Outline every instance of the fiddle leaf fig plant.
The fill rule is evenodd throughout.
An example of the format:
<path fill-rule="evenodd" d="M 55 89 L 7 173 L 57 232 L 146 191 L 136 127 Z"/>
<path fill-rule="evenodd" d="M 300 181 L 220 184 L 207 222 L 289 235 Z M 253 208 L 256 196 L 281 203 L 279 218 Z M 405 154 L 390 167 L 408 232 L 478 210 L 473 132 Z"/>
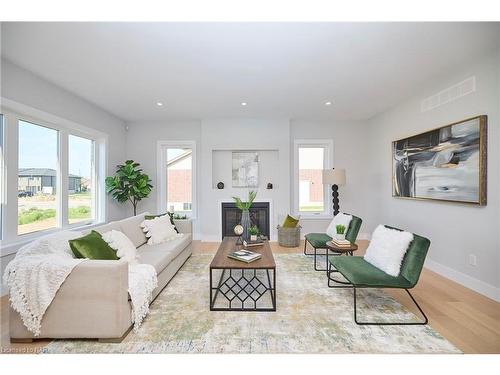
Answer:
<path fill-rule="evenodd" d="M 122 165 L 118 165 L 115 175 L 106 178 L 105 181 L 107 193 L 111 194 L 113 199 L 121 203 L 129 201 L 132 204 L 134 212 L 134 217 L 137 213 L 137 204 L 143 199 L 148 197 L 153 187 L 150 183 L 151 181 L 147 174 L 143 173 L 139 163 L 137 163 L 132 160 L 128 160 Z"/>

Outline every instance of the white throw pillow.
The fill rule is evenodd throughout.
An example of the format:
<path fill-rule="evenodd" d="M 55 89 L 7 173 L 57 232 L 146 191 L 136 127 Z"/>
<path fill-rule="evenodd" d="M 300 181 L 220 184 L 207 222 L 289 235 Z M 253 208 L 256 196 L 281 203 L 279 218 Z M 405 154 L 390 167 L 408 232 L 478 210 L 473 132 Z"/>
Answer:
<path fill-rule="evenodd" d="M 333 238 L 335 237 L 337 233 L 336 229 L 336 225 L 344 225 L 346 229 L 345 230 L 344 234 L 346 234 L 349 227 L 350 223 L 352 220 L 352 215 L 347 215 L 343 213 L 338 213 L 333 219 L 329 225 L 326 231 L 326 234 Z"/>
<path fill-rule="evenodd" d="M 366 251 L 364 258 L 365 260 L 386 273 L 392 276 L 397 277 L 399 274 L 402 261 L 408 248 L 414 237 L 412 233 L 387 228 L 380 224 L 373 233 L 371 241 Z"/>
<path fill-rule="evenodd" d="M 183 234 L 177 234 L 174 225 L 171 224 L 169 215 L 163 215 L 155 218 L 151 220 L 145 220 L 140 224 L 148 239 L 147 244 L 150 245 L 158 244 L 176 239 Z"/>
<path fill-rule="evenodd" d="M 135 245 L 132 242 L 123 232 L 115 230 L 111 230 L 102 234 L 102 237 L 105 242 L 107 242 L 110 247 L 117 251 L 116 256 L 121 259 L 125 259 L 129 264 L 137 264 L 137 254 Z"/>

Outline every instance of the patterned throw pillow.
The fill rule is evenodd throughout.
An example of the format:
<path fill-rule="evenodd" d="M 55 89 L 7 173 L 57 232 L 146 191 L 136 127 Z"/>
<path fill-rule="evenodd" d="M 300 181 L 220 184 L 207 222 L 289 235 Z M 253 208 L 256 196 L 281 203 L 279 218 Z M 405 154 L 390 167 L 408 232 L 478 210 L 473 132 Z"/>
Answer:
<path fill-rule="evenodd" d="M 151 220 L 157 217 L 168 215 L 170 219 L 170 223 L 173 225 L 176 232 L 179 233 L 178 229 L 176 227 L 174 221 L 174 214 L 173 212 L 171 213 L 167 211 L 167 212 L 163 214 L 153 215 L 145 215 L 145 220 Z"/>
<path fill-rule="evenodd" d="M 182 236 L 176 232 L 174 227 L 167 216 L 163 215 L 164 216 L 158 216 L 151 220 L 145 220 L 140 224 L 148 239 L 147 244 L 150 245 L 158 244 L 176 239 L 177 237 Z"/>

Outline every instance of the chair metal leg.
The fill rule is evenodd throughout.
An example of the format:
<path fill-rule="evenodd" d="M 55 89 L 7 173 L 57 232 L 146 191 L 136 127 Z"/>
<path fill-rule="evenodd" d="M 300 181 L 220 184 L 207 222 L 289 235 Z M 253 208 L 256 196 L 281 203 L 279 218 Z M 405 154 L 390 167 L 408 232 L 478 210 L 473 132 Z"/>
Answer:
<path fill-rule="evenodd" d="M 357 296 L 357 289 L 355 286 L 353 289 L 354 312 L 354 319 L 357 325 L 363 325 L 425 325 L 428 323 L 428 319 L 426 315 L 416 301 L 408 289 L 404 289 L 408 294 L 420 312 L 424 318 L 424 322 L 359 322 L 357 319 L 357 302 L 356 304 Z"/>
<path fill-rule="evenodd" d="M 342 281 L 336 279 L 332 277 L 332 273 L 341 273 L 337 270 L 332 268 L 334 267 L 332 265 L 329 261 L 328 263 L 327 270 L 327 284 L 329 288 L 337 288 L 342 289 L 349 288 L 353 288 L 353 286 L 350 282 Z M 339 284 L 340 285 L 335 285 L 335 284 Z"/>
<path fill-rule="evenodd" d="M 304 239 L 304 249 L 303 251 L 304 255 L 309 255 L 307 256 L 312 255 L 314 255 L 306 252 L 307 245 L 307 241 L 308 243 L 307 239 Z"/>

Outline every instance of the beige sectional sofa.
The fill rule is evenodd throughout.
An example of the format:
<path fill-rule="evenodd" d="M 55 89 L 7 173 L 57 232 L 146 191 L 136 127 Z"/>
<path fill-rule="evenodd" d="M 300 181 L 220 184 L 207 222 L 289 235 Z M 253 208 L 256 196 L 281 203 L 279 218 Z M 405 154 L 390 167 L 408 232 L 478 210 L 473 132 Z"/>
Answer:
<path fill-rule="evenodd" d="M 132 328 L 130 299 L 128 293 L 128 263 L 121 260 L 86 260 L 75 267 L 60 288 L 43 317 L 40 338 L 96 338 L 102 341 L 121 341 Z M 146 244 L 146 238 L 140 226 L 146 214 L 142 214 L 133 217 L 92 228 L 101 233 L 114 229 L 122 231 L 130 238 L 137 248 L 140 263 L 151 264 L 156 270 L 158 277 L 158 286 L 153 293 L 154 299 L 172 278 L 192 253 L 192 225 L 190 220 L 178 220 L 175 224 L 182 236 L 175 240 L 152 246 Z M 10 308 L 10 337 L 13 342 L 31 341 L 35 336 L 26 329 L 18 313 Z"/>

